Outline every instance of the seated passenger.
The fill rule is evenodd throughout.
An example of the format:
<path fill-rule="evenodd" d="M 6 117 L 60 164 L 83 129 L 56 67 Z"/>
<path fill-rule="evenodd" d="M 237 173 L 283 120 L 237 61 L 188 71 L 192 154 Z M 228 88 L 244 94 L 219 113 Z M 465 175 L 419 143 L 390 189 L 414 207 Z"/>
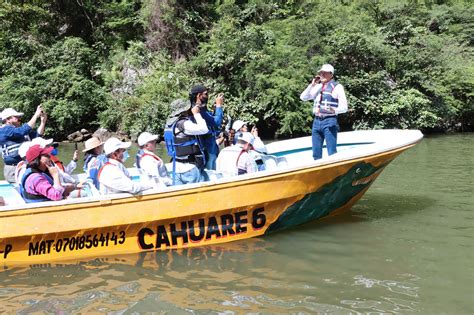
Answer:
<path fill-rule="evenodd" d="M 21 179 L 23 178 L 23 174 L 25 173 L 28 164 L 26 160 L 26 153 L 32 144 L 31 140 L 26 142 L 23 142 L 18 149 L 18 153 L 20 157 L 22 160 L 16 165 L 15 172 L 15 180 L 16 184 L 20 185 L 21 183 Z"/>
<path fill-rule="evenodd" d="M 67 196 L 75 187 L 75 185 L 62 185 L 60 181 L 58 169 L 52 165 L 50 154 L 53 149 L 52 147 L 43 148 L 39 145 L 32 145 L 26 153 L 26 159 L 28 163 L 28 167 L 22 178 L 20 188 L 21 195 L 27 203 L 54 200 L 60 200 Z"/>
<path fill-rule="evenodd" d="M 248 132 L 248 127 L 247 122 L 242 121 L 240 120 L 236 120 L 233 124 L 231 128 L 235 130 L 235 134 L 233 138 L 233 143 L 236 144 L 239 137 L 240 138 L 243 132 Z M 255 126 L 253 126 L 250 132 L 254 137 L 253 148 L 253 150 L 255 150 L 261 153 L 266 153 L 267 151 L 265 146 L 263 142 L 258 135 L 258 128 Z"/>
<path fill-rule="evenodd" d="M 168 175 L 166 167 L 162 159 L 155 154 L 158 135 L 153 135 L 147 132 L 142 132 L 139 136 L 137 140 L 140 150 L 137 152 L 136 159 L 136 167 L 143 172 L 143 173 L 159 183 L 162 186 L 168 186 L 172 185 L 172 182 Z"/>
<path fill-rule="evenodd" d="M 100 191 L 102 194 L 125 193 L 123 192 L 135 194 L 148 189 L 153 188 L 152 184 L 149 182 L 133 182 L 127 169 L 123 164 L 128 157 L 128 153 L 126 149 L 130 147 L 131 143 L 129 142 L 123 142 L 113 136 L 104 143 L 104 152 L 108 160 L 99 171 L 98 178 L 100 185 Z"/>
<path fill-rule="evenodd" d="M 53 139 L 46 139 L 38 137 L 31 141 L 32 145 L 38 144 L 43 148 L 51 147 L 52 149 L 50 156 L 53 165 L 58 168 L 60 177 L 61 183 L 66 184 L 66 183 L 73 184 L 77 184 L 77 181 L 70 175 L 74 170 L 77 166 L 77 149 L 74 155 L 73 160 L 69 163 L 67 167 L 64 167 L 63 163 L 57 158 L 57 151 L 58 143 L 53 142 Z"/>
<path fill-rule="evenodd" d="M 232 123 L 232 128 L 234 131 L 234 135 L 233 142 L 234 146 L 237 142 L 237 139 L 241 136 L 243 132 L 248 132 L 248 129 L 247 122 L 241 120 L 237 120 Z"/>
<path fill-rule="evenodd" d="M 236 145 L 224 148 L 220 153 L 217 160 L 217 170 L 229 175 L 242 175 L 255 172 L 259 169 L 254 159 L 249 153 L 252 148 L 252 142 L 254 141 L 254 137 L 248 132 L 243 132 L 238 140 Z"/>
<path fill-rule="evenodd" d="M 85 153 L 84 158 L 84 165 L 83 169 L 86 174 L 88 173 L 91 168 L 91 167 L 97 159 L 98 156 L 103 153 L 103 143 L 99 139 L 95 137 L 92 137 L 86 141 L 85 142 L 85 149 L 81 151 Z"/>
<path fill-rule="evenodd" d="M 67 166 L 64 166 L 64 164 L 58 157 L 58 149 L 59 143 L 55 142 L 53 142 L 53 139 L 46 139 L 39 137 L 38 137 L 32 140 L 33 145 L 34 144 L 38 144 L 43 147 L 47 147 L 49 146 L 53 147 L 53 151 L 51 153 L 51 159 L 53 162 L 62 172 L 71 175 L 77 167 L 78 156 L 78 152 L 76 149 L 75 151 L 72 159 L 68 164 Z"/>

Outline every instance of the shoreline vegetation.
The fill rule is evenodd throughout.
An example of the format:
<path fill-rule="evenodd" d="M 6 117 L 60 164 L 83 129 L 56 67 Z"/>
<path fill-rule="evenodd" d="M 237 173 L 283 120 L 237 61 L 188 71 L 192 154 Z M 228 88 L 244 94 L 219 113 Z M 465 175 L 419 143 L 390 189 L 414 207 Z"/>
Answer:
<path fill-rule="evenodd" d="M 241 119 L 257 125 L 264 138 L 285 138 L 311 134 L 311 103 L 299 101 L 299 96 L 322 63 L 334 64 L 336 80 L 344 85 L 348 97 L 349 112 L 340 116 L 339 121 L 342 131 L 361 129 L 399 128 L 419 129 L 426 133 L 474 131 L 474 48 L 474 8 L 469 1 L 388 1 L 366 0 L 356 1 L 264 0 L 242 1 L 125 0 L 119 1 L 103 0 L 29 2 L 15 0 L 0 2 L 0 109 L 12 107 L 30 117 L 41 103 L 49 116 L 45 136 L 60 141 L 81 128 L 93 131 L 100 127 L 135 138 L 143 130 L 162 135 L 170 103 L 176 98 L 187 98 L 188 89 L 196 83 L 203 83 L 211 89 L 210 103 L 221 92 L 225 93 L 224 113 L 235 119 Z"/>

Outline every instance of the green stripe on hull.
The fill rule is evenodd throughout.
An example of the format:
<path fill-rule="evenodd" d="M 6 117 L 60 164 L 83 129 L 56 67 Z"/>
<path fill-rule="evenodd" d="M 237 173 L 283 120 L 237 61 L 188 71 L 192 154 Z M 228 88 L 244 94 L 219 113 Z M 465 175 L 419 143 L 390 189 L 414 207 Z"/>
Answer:
<path fill-rule="evenodd" d="M 364 181 L 364 178 L 369 177 L 385 167 L 386 163 L 377 169 L 370 164 L 364 163 L 359 163 L 353 167 L 345 174 L 336 178 L 334 181 L 323 186 L 317 191 L 306 195 L 304 198 L 287 208 L 279 218 L 267 229 L 266 233 L 269 233 L 301 224 L 324 217 L 347 204 L 351 199 L 371 184 L 373 180 Z"/>

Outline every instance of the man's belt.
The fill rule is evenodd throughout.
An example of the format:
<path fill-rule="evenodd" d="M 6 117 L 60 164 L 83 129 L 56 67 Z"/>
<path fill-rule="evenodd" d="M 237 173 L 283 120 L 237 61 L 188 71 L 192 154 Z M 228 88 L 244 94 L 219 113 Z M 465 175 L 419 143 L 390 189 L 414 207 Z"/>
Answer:
<path fill-rule="evenodd" d="M 319 120 L 323 120 L 329 118 L 335 118 L 338 116 L 336 115 L 328 115 L 326 116 L 315 116 L 315 119 Z"/>
<path fill-rule="evenodd" d="M 196 160 L 194 156 L 190 156 L 186 158 L 182 158 L 176 157 L 176 162 L 184 163 L 188 163 L 195 164 L 196 162 Z"/>
<path fill-rule="evenodd" d="M 17 166 L 18 164 L 18 162 L 14 163 L 6 163 L 5 161 L 4 165 L 11 166 Z"/>

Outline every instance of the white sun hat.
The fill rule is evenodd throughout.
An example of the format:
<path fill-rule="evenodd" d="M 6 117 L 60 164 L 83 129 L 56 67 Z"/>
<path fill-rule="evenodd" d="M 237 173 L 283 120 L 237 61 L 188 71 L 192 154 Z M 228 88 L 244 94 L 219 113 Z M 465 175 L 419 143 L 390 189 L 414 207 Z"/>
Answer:
<path fill-rule="evenodd" d="M 17 112 L 15 109 L 11 108 L 7 108 L 3 110 L 1 114 L 1 118 L 2 120 L 6 120 L 8 118 L 14 116 L 22 116 L 25 114 L 21 112 Z"/>
<path fill-rule="evenodd" d="M 156 140 L 160 137 L 158 135 L 154 135 L 148 132 L 144 132 L 140 134 L 137 140 L 137 142 L 139 146 L 143 146 L 147 143 L 154 140 Z"/>
<path fill-rule="evenodd" d="M 19 156 L 23 159 L 26 157 L 26 152 L 28 151 L 29 147 L 33 145 L 34 144 L 30 141 L 25 141 L 27 142 L 24 142 L 19 146 L 18 151 Z"/>
<path fill-rule="evenodd" d="M 83 152 L 86 152 L 95 148 L 103 144 L 99 139 L 95 137 L 92 137 L 86 141 L 85 142 L 85 149 L 81 151 Z"/>
<path fill-rule="evenodd" d="M 104 143 L 104 152 L 107 156 L 108 155 L 114 152 L 119 149 L 126 149 L 130 147 L 131 146 L 131 142 L 123 142 L 118 139 L 119 138 L 111 137 Z"/>
<path fill-rule="evenodd" d="M 53 139 L 45 139 L 41 137 L 36 137 L 31 141 L 32 143 L 32 145 L 38 144 L 39 145 L 43 148 L 47 146 L 47 145 L 51 145 L 53 143 Z"/>

